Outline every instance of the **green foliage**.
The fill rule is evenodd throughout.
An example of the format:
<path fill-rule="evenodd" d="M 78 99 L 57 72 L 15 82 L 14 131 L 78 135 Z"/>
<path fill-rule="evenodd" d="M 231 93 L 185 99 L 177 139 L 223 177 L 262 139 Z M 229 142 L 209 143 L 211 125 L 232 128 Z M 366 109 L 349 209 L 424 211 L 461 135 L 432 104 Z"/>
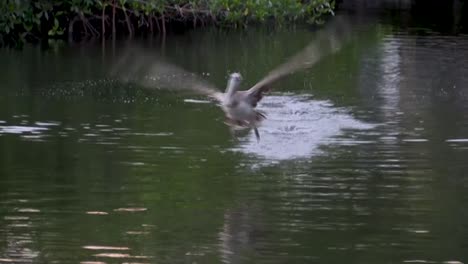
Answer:
<path fill-rule="evenodd" d="M 334 0 L 174 0 L 64 0 L 60 1 L 46 0 L 0 0 L 0 44 L 16 44 L 32 40 L 39 40 L 47 38 L 62 38 L 67 34 L 71 35 L 82 34 L 78 37 L 99 37 L 101 33 L 110 32 L 110 28 L 116 26 L 120 33 L 125 27 L 130 34 L 136 31 L 143 33 L 165 32 L 165 23 L 173 21 L 192 22 L 195 27 L 199 23 L 213 23 L 230 26 L 244 26 L 250 23 L 256 23 L 268 21 L 274 21 L 278 23 L 305 21 L 309 23 L 321 23 L 324 16 L 333 13 L 334 5 Z M 81 21 L 82 25 L 75 31 L 77 21 Z"/>
<path fill-rule="evenodd" d="M 64 33 L 64 29 L 60 26 L 59 18 L 65 14 L 60 9 L 62 2 L 41 0 L 36 1 L 32 0 L 4 0 L 0 2 L 0 45 L 5 44 L 20 44 L 29 39 L 41 39 L 42 27 L 48 27 L 47 31 L 50 36 L 61 35 Z"/>

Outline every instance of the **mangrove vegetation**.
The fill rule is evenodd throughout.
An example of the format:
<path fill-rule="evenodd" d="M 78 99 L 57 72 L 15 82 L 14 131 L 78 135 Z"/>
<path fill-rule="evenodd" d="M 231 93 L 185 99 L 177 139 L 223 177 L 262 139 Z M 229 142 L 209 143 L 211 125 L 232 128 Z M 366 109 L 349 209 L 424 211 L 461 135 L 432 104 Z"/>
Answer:
<path fill-rule="evenodd" d="M 334 0 L 63 0 L 59 1 L 47 0 L 1 0 L 0 5 L 0 45 L 19 45 L 26 42 L 38 42 L 49 39 L 66 39 L 70 41 L 84 40 L 92 38 L 144 35 L 165 35 L 170 28 L 180 28 L 184 29 L 212 25 L 219 27 L 243 27 L 253 23 L 272 23 L 280 24 L 300 21 L 313 24 L 322 23 L 325 16 L 333 13 L 334 5 Z"/>

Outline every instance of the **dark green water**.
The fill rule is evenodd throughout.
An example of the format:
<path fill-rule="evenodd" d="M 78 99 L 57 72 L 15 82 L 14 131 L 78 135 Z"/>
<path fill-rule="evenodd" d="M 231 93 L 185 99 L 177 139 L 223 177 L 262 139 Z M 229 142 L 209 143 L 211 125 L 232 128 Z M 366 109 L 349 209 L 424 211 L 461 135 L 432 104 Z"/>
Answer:
<path fill-rule="evenodd" d="M 275 92 L 266 97 L 259 107 L 270 117 L 260 129 L 263 137 L 258 144 L 251 133 L 243 133 L 234 141 L 224 123 L 222 113 L 216 105 L 203 103 L 203 97 L 164 91 L 150 91 L 104 78 L 115 52 L 126 43 L 81 46 L 44 51 L 29 47 L 22 51 L 0 50 L 0 263 L 333 263 L 467 263 L 468 252 L 468 36 L 444 34 L 401 24 L 404 17 L 395 16 L 391 22 L 380 20 L 356 35 L 340 52 L 325 59 L 308 71 L 294 75 L 275 86 Z M 146 44 L 169 60 L 223 87 L 229 71 L 241 71 L 247 84 L 253 84 L 267 72 L 310 41 L 315 33 L 306 29 L 271 31 L 251 29 L 245 32 L 217 33 L 203 30 L 167 38 L 163 46 L 158 40 Z"/>

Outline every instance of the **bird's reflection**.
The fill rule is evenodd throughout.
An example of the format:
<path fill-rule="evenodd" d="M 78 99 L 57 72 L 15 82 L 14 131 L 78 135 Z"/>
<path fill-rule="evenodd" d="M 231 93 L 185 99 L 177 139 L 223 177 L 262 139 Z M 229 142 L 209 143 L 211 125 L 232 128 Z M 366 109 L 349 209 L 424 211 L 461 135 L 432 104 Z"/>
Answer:
<path fill-rule="evenodd" d="M 261 209 L 256 206 L 249 206 L 245 205 L 238 208 L 231 208 L 224 213 L 224 224 L 218 235 L 219 243 L 219 251 L 221 258 L 224 263 L 234 264 L 235 263 L 242 263 L 245 261 L 244 257 L 255 253 L 255 245 L 262 239 L 264 232 L 263 223 L 259 220 L 262 218 Z"/>

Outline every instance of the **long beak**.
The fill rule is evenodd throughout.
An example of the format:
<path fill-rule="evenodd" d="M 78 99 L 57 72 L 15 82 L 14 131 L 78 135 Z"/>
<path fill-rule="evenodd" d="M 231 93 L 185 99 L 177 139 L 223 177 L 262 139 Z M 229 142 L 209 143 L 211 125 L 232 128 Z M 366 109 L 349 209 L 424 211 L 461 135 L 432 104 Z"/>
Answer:
<path fill-rule="evenodd" d="M 234 94 L 238 89 L 242 80 L 242 78 L 240 74 L 238 73 L 232 73 L 230 76 L 226 89 L 226 97 L 227 99 L 231 99 Z"/>

